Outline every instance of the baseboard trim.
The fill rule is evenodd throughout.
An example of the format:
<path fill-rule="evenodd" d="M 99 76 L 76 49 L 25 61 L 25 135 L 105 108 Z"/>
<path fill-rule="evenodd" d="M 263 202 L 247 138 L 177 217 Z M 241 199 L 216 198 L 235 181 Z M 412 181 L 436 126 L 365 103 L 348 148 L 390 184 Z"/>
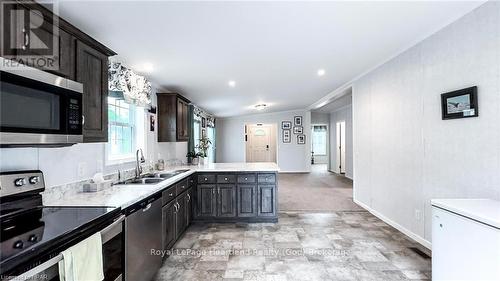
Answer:
<path fill-rule="evenodd" d="M 277 173 L 284 173 L 282 174 L 293 173 L 310 173 L 310 171 L 280 171 Z"/>
<path fill-rule="evenodd" d="M 385 216 L 377 211 L 371 208 L 365 204 L 355 199 L 353 199 L 354 202 L 366 210 L 386 223 L 390 225 L 404 234 L 420 244 L 430 250 L 432 249 L 432 247 L 431 242 L 416 234 L 404 227 L 390 219 Z"/>

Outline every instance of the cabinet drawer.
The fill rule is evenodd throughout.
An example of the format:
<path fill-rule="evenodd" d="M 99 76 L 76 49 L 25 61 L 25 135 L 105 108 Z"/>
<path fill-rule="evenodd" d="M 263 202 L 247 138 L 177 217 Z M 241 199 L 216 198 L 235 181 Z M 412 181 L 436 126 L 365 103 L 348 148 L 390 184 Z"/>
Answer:
<path fill-rule="evenodd" d="M 237 182 L 240 183 L 255 183 L 256 179 L 256 176 L 253 174 L 248 174 L 244 175 L 238 175 Z"/>
<path fill-rule="evenodd" d="M 259 174 L 258 177 L 258 182 L 261 183 L 275 183 L 276 181 L 276 175 L 274 174 Z"/>
<path fill-rule="evenodd" d="M 176 184 L 176 194 L 178 195 L 187 190 L 188 188 L 188 179 L 184 179 Z"/>
<path fill-rule="evenodd" d="M 216 175 L 214 174 L 201 174 L 203 175 L 198 175 L 198 184 L 212 183 L 216 183 Z"/>
<path fill-rule="evenodd" d="M 174 199 L 175 199 L 176 195 L 176 185 L 175 185 L 168 188 L 162 192 L 162 204 L 164 205 L 168 203 Z"/>
<path fill-rule="evenodd" d="M 217 175 L 217 183 L 235 183 L 236 181 L 236 176 L 234 175 Z"/>

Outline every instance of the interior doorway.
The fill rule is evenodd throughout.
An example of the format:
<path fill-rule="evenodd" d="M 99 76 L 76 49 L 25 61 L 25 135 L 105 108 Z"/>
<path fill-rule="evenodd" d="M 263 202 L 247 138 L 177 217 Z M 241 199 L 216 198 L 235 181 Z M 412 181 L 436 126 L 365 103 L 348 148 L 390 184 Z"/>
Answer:
<path fill-rule="evenodd" d="M 311 164 L 315 166 L 311 167 L 316 170 L 328 170 L 329 154 L 329 141 L 328 124 L 313 124 L 311 127 Z"/>
<path fill-rule="evenodd" d="M 277 144 L 276 138 L 277 132 L 277 128 L 276 124 L 263 124 L 259 123 L 257 124 L 246 124 L 245 126 L 246 162 L 276 162 Z"/>
<path fill-rule="evenodd" d="M 341 174 L 345 174 L 345 160 L 346 156 L 345 147 L 346 134 L 345 127 L 345 121 L 341 121 L 336 123 L 336 163 L 338 164 L 334 169 L 336 173 Z"/>

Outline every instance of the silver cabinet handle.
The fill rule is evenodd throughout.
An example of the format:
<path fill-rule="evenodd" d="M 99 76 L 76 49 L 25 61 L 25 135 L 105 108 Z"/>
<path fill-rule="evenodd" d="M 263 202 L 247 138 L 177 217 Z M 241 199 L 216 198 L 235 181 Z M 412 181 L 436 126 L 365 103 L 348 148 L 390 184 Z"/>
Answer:
<path fill-rule="evenodd" d="M 146 205 L 145 208 L 142 209 L 143 213 L 144 212 L 148 211 L 151 207 L 152 204 L 150 203 Z"/>
<path fill-rule="evenodd" d="M 188 203 L 191 199 L 190 194 L 187 194 L 188 199 Z"/>
<path fill-rule="evenodd" d="M 245 177 L 245 181 L 249 180 L 247 179 L 249 178 Z"/>
<path fill-rule="evenodd" d="M 226 181 L 228 181 L 228 178 L 226 177 L 223 179 Z"/>
<path fill-rule="evenodd" d="M 172 197 L 173 197 L 173 193 L 170 193 L 169 196 Z"/>
<path fill-rule="evenodd" d="M 86 124 L 85 123 L 85 117 L 86 116 L 82 115 L 82 125 Z"/>
<path fill-rule="evenodd" d="M 205 177 L 204 180 L 207 181 L 209 179 Z"/>

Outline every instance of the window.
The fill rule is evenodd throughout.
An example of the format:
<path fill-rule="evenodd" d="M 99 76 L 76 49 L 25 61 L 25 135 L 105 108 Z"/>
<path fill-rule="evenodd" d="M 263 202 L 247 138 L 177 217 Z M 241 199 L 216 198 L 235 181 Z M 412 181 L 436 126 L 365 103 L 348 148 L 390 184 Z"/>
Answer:
<path fill-rule="evenodd" d="M 141 114 L 144 109 L 127 103 L 122 99 L 112 97 L 108 97 L 108 128 L 107 161 L 109 163 L 113 163 L 113 161 L 117 161 L 132 160 L 135 156 L 135 150 L 143 145 L 144 131 L 144 114 Z"/>
<path fill-rule="evenodd" d="M 312 132 L 312 150 L 314 153 L 314 155 L 326 155 L 327 153 L 327 126 L 325 125 L 313 125 Z"/>

